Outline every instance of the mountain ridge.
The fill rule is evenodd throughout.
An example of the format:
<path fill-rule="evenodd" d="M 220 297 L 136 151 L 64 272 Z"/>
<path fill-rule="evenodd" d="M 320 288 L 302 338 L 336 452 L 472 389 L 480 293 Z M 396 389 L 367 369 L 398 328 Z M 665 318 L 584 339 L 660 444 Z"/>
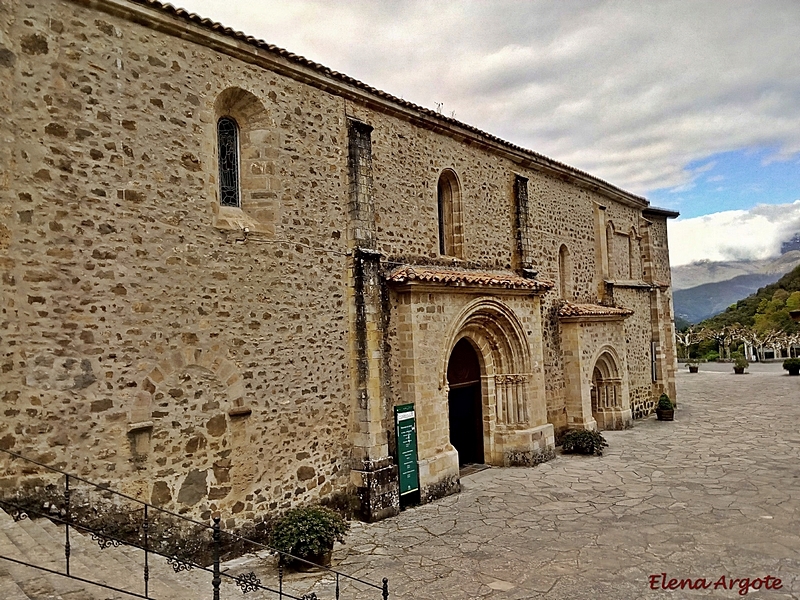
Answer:
<path fill-rule="evenodd" d="M 761 288 L 779 280 L 782 274 L 746 274 L 737 276 L 725 281 L 708 283 L 686 289 L 678 290 L 673 293 L 673 301 L 676 320 L 680 319 L 690 324 L 694 324 L 716 315 L 742 299 L 747 297 Z"/>
<path fill-rule="evenodd" d="M 800 264 L 800 250 L 792 250 L 781 255 L 765 259 L 742 261 L 701 261 L 671 268 L 673 292 L 697 287 L 703 285 L 728 281 L 743 275 L 775 275 L 774 282 Z"/>

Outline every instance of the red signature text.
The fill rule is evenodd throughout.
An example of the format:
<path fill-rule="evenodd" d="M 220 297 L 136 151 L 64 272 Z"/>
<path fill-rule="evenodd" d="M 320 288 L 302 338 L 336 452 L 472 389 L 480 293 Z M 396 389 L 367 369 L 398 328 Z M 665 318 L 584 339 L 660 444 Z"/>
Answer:
<path fill-rule="evenodd" d="M 738 588 L 738 594 L 744 596 L 752 590 L 778 590 L 783 587 L 781 579 L 768 575 L 756 578 L 735 578 L 724 575 L 715 580 L 703 578 L 668 578 L 667 573 L 649 575 L 649 585 L 650 589 L 674 590 L 683 589 L 697 590 L 702 589 L 717 589 L 732 590 Z"/>

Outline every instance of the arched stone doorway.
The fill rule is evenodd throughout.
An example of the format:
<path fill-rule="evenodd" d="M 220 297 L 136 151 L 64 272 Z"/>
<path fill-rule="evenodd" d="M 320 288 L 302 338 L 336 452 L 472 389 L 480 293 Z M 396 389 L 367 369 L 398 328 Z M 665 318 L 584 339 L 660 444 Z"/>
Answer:
<path fill-rule="evenodd" d="M 466 338 L 462 338 L 455 345 L 450 356 L 447 369 L 449 426 L 450 430 L 450 442 L 459 454 L 459 466 L 473 463 L 480 464 L 484 463 L 484 442 L 483 409 L 480 360 L 474 347 Z"/>
<path fill-rule="evenodd" d="M 614 357 L 607 350 L 599 356 L 593 369 L 591 388 L 591 405 L 592 415 L 596 422 L 598 429 L 620 429 L 626 427 L 626 421 L 623 409 L 622 379 Z"/>

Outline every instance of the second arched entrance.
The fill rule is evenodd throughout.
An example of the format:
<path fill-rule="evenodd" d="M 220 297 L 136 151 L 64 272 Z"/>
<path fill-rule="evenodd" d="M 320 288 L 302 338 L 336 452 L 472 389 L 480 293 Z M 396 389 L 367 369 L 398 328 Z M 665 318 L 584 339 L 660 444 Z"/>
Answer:
<path fill-rule="evenodd" d="M 451 353 L 447 366 L 449 424 L 450 428 L 450 442 L 458 452 L 460 466 L 467 464 L 481 464 L 485 462 L 484 451 L 483 409 L 480 359 L 475 349 L 468 339 L 463 338 L 456 343 Z"/>
<path fill-rule="evenodd" d="M 598 429 L 622 429 L 630 425 L 630 410 L 624 409 L 627 403 L 623 397 L 623 387 L 618 365 L 614 357 L 607 350 L 599 356 L 593 368 L 591 387 L 591 405 L 592 415 L 596 422 Z"/>

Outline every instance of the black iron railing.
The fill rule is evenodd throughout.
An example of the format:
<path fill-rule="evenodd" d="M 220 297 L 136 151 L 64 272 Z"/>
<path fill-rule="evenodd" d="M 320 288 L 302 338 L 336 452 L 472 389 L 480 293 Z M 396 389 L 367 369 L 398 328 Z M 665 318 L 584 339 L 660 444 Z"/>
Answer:
<path fill-rule="evenodd" d="M 334 600 L 340 600 L 341 584 L 345 581 L 367 589 L 373 588 L 382 600 L 389 598 L 387 577 L 379 585 L 329 567 L 320 566 L 307 560 L 238 534 L 222 530 L 220 514 L 213 515 L 211 525 L 158 507 L 14 452 L 1 449 L 12 461 L 20 461 L 50 472 L 63 481 L 63 490 L 56 484 L 48 485 L 44 504 L 34 505 L 16 498 L 0 498 L 0 506 L 16 521 L 33 516 L 44 517 L 64 526 L 64 572 L 2 555 L 0 559 L 37 569 L 147 600 L 157 600 L 150 595 L 151 559 L 157 557 L 165 559 L 175 572 L 194 570 L 208 572 L 211 576 L 212 600 L 219 600 L 221 584 L 225 578 L 236 585 L 245 594 L 259 589 L 268 592 L 283 600 L 319 600 L 314 592 L 298 596 L 284 590 L 284 564 L 288 561 L 304 564 L 327 572 L 335 581 Z M 70 571 L 71 543 L 69 533 L 73 530 L 88 534 L 102 549 L 124 546 L 136 548 L 143 552 L 142 587 L 140 591 L 128 590 L 76 575 Z M 241 553 L 265 550 L 278 556 L 278 574 L 277 589 L 264 584 L 254 572 L 234 576 L 220 570 L 222 552 L 235 547 Z M 76 515 L 76 484 L 85 486 Z M 92 494 L 109 501 L 103 506 L 97 506 Z M 160 531 L 154 540 L 154 528 Z M 182 531 L 182 535 L 174 536 L 176 530 Z"/>

